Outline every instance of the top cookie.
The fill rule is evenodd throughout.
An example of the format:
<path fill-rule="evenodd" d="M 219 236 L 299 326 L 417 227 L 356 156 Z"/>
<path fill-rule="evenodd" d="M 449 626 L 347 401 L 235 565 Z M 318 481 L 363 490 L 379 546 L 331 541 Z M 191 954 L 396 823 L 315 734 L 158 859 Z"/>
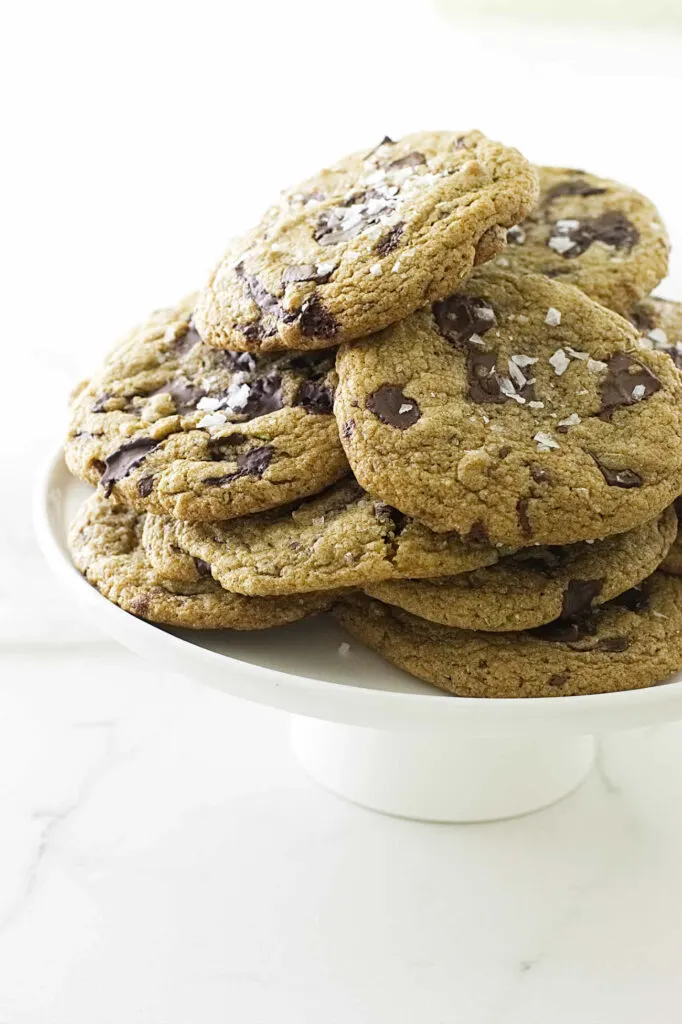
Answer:
<path fill-rule="evenodd" d="M 285 193 L 249 234 L 233 241 L 199 298 L 194 319 L 201 337 L 212 346 L 253 351 L 323 348 L 367 335 L 397 321 L 428 302 L 447 296 L 476 264 L 492 258 L 504 246 L 505 229 L 527 215 L 537 199 L 537 174 L 520 153 L 473 132 L 427 132 L 410 135 L 396 142 L 387 137 L 372 150 L 355 153 Z"/>
<path fill-rule="evenodd" d="M 597 301 L 627 317 L 634 301 L 649 294 L 667 274 L 669 244 L 665 228 L 655 207 L 646 197 L 624 185 L 577 170 L 540 167 L 540 203 L 525 221 L 508 232 L 508 246 L 496 264 L 520 272 L 541 273 L 576 286 Z"/>
<path fill-rule="evenodd" d="M 273 507 L 313 494 L 348 472 L 331 407 L 336 379 L 333 354 L 317 353 L 258 356 L 214 350 L 203 344 L 190 322 L 193 296 L 172 309 L 160 311 L 132 333 L 110 354 L 98 376 L 75 396 L 65 454 L 70 471 L 138 510 L 169 514 L 187 520 L 226 519 Z"/>
<path fill-rule="evenodd" d="M 362 487 L 439 532 L 457 530 L 463 535 L 516 547 L 539 543 L 566 544 L 629 530 L 657 514 L 682 491 L 682 377 L 667 355 L 640 346 L 637 330 L 620 316 L 591 301 L 578 289 L 535 275 L 522 276 L 484 267 L 466 282 L 465 289 L 364 341 L 342 347 L 336 360 L 339 379 L 335 409 L 348 459 Z"/>

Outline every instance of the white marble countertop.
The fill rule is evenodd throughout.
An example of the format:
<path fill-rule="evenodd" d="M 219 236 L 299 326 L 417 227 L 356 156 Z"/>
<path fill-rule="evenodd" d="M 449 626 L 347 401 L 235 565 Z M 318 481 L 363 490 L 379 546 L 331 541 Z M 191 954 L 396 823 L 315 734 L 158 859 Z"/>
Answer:
<path fill-rule="evenodd" d="M 488 826 L 435 826 L 382 817 L 345 803 L 308 782 L 288 750 L 285 716 L 220 695 L 144 663 L 97 632 L 66 599 L 46 571 L 33 539 L 28 509 L 32 473 L 60 433 L 66 392 L 135 318 L 195 287 L 234 229 L 242 228 L 279 185 L 364 141 L 425 126 L 477 127 L 517 144 L 537 161 L 583 165 L 631 182 L 656 199 L 675 239 L 682 239 L 675 103 L 680 96 L 682 43 L 674 37 L 587 35 L 578 28 L 450 27 L 417 2 L 245 5 L 198 2 L 183 12 L 142 0 L 117 5 L 115 12 L 70 1 L 36 13 L 29 4 L 16 13 L 16 43 L 10 56 L 12 159 L 6 159 L 9 234 L 1 255 L 7 312 L 3 351 L 0 537 L 0 1024 L 319 1024 L 579 1024 L 675 1024 L 681 1019 L 682 863 L 682 725 L 624 734 L 605 742 L 598 770 L 574 796 L 538 815 Z M 682 263 L 677 255 L 664 292 L 682 297 Z"/>

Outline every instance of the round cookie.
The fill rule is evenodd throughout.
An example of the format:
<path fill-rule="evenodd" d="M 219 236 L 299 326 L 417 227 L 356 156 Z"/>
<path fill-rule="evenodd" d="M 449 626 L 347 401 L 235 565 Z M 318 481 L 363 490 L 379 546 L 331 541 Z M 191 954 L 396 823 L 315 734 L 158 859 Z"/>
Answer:
<path fill-rule="evenodd" d="M 431 621 L 468 630 L 503 631 L 531 629 L 562 617 L 572 617 L 604 603 L 640 583 L 661 565 L 677 533 L 677 516 L 672 505 L 658 519 L 630 531 L 588 544 L 583 542 L 563 547 L 527 547 L 489 567 L 437 579 L 386 581 L 363 587 L 367 594 Z"/>
<path fill-rule="evenodd" d="M 343 599 L 333 610 L 346 630 L 400 668 L 456 696 L 490 698 L 547 697 L 618 691 L 656 685 L 682 666 L 682 581 L 657 572 L 642 584 L 583 617 L 551 623 L 531 631 L 512 633 L 483 633 L 439 625 L 357 594 Z"/>
<path fill-rule="evenodd" d="M 190 320 L 193 297 L 173 308 L 155 313 L 114 350 L 95 379 L 79 391 L 72 406 L 70 428 L 64 451 L 70 471 L 138 510 L 165 513 L 188 520 L 225 519 L 280 505 L 317 492 L 349 471 L 331 408 L 336 378 L 333 353 L 288 353 L 278 356 L 259 356 L 214 350 L 202 343 Z"/>
<path fill-rule="evenodd" d="M 540 201 L 528 218 L 508 232 L 508 245 L 496 264 L 523 273 L 541 273 L 578 287 L 593 299 L 626 316 L 635 301 L 649 294 L 667 274 L 669 246 L 666 230 L 654 205 L 645 197 L 627 186 L 580 171 L 562 168 L 540 167 Z"/>
<path fill-rule="evenodd" d="M 153 568 L 146 557 L 142 544 L 142 532 L 144 517 L 96 492 L 81 507 L 70 529 L 68 543 L 75 565 L 104 596 L 131 614 L 150 621 L 172 626 L 196 629 L 223 629 L 252 630 L 282 625 L 325 610 L 329 605 L 329 595 L 310 594 L 283 598 L 250 598 L 227 592 L 214 581 L 199 561 L 197 579 L 191 583 L 179 583 L 164 577 Z"/>
<path fill-rule="evenodd" d="M 504 247 L 505 230 L 531 211 L 537 197 L 537 174 L 520 153 L 473 132 L 426 132 L 410 135 L 396 142 L 386 137 L 374 150 L 355 153 L 283 194 L 278 205 L 271 207 L 254 230 L 233 241 L 198 300 L 194 321 L 201 336 L 212 346 L 251 351 L 322 348 L 367 335 L 450 293 L 475 265 L 491 258 Z"/>
<path fill-rule="evenodd" d="M 341 347 L 337 357 L 339 381 L 334 407 L 346 453 L 358 482 L 373 494 L 437 531 L 455 531 L 472 539 L 518 547 L 533 544 L 567 544 L 623 532 L 651 519 L 673 501 L 682 486 L 682 376 L 667 355 L 641 347 L 635 327 L 574 288 L 542 277 L 486 268 L 474 273 L 463 290 L 364 341 Z"/>
<path fill-rule="evenodd" d="M 499 558 L 498 548 L 463 541 L 457 534 L 437 534 L 365 493 L 351 477 L 317 497 L 292 508 L 280 509 L 223 523 L 182 523 L 167 517 L 148 516 L 142 538 L 150 562 L 166 576 L 194 581 L 197 577 L 196 559 L 209 566 L 213 577 L 228 590 L 249 595 L 276 595 L 344 587 L 359 587 L 376 580 L 452 574 L 491 564 Z"/>

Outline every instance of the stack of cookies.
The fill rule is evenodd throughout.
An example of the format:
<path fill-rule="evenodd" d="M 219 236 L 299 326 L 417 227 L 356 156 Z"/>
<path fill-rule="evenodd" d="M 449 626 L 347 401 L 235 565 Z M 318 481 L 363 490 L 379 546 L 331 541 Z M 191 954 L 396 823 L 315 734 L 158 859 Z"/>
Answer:
<path fill-rule="evenodd" d="M 652 202 L 631 189 L 582 171 L 532 167 L 517 151 L 474 133 L 419 133 L 354 154 L 284 194 L 249 234 L 232 242 L 203 291 L 153 315 L 119 344 L 74 399 L 65 455 L 71 472 L 97 487 L 71 526 L 70 544 L 75 564 L 105 596 L 136 616 L 168 625 L 205 629 L 263 629 L 331 609 L 347 631 L 410 673 L 456 695 L 486 697 L 557 696 L 653 685 L 682 665 L 682 551 L 674 506 L 682 482 L 682 305 L 647 296 L 667 272 L 668 240 Z"/>

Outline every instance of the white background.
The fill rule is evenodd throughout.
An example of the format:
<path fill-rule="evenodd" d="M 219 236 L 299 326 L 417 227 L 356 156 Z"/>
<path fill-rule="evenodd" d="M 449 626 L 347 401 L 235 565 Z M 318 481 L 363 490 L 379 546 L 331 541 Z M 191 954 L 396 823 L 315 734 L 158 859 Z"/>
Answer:
<path fill-rule="evenodd" d="M 383 818 L 344 804 L 308 783 L 288 754 L 283 718 L 162 674 L 118 648 L 86 623 L 50 580 L 33 543 L 28 507 L 32 474 L 61 436 L 66 395 L 117 336 L 148 311 L 198 286 L 231 234 L 248 225 L 279 188 L 347 151 L 419 128 L 481 129 L 541 162 L 579 166 L 628 181 L 656 200 L 675 240 L 682 237 L 679 155 L 682 41 L 672 32 L 599 30 L 574 24 L 470 23 L 443 20 L 419 0 L 323 2 L 66 3 L 16 3 L 2 27 L 0 74 L 4 111 L 1 267 L 3 291 L 0 478 L 0 1024 L 361 1024 L 638 1024 L 682 1021 L 679 960 L 682 941 L 682 728 L 650 730 L 608 743 L 599 771 L 574 798 L 533 818 L 482 827 L 428 826 Z M 682 297 L 682 266 L 675 252 L 666 294 Z"/>

